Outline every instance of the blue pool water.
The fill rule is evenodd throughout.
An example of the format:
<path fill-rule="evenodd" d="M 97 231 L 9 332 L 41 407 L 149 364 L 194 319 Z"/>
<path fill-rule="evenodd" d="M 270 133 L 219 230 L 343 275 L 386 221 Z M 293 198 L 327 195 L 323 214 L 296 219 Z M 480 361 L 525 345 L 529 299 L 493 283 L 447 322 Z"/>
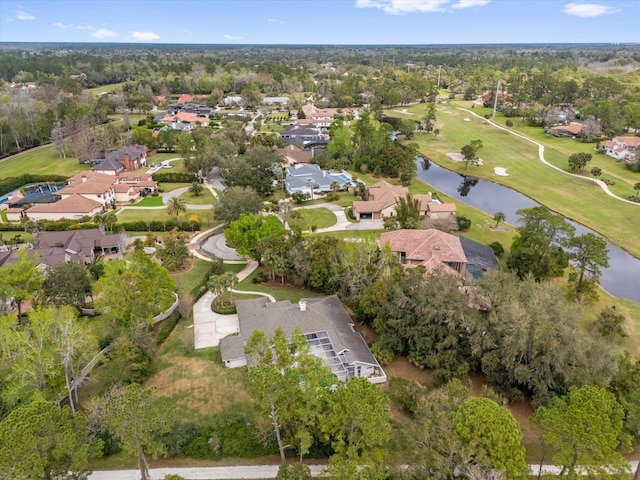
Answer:
<path fill-rule="evenodd" d="M 337 176 L 339 178 L 345 182 L 350 182 L 351 180 L 352 179 L 343 174 L 341 174 Z"/>

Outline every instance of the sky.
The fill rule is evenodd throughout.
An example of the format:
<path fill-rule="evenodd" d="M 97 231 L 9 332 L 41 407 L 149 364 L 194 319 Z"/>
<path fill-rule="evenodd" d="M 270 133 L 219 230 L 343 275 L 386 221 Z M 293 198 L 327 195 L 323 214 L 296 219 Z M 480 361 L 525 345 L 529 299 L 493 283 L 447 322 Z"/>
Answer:
<path fill-rule="evenodd" d="M 640 16 L 640 1 L 636 0 L 294 0 L 69 0 L 0 0 L 0 42 L 100 42 L 216 44 L 457 44 L 530 43 L 640 43 L 640 29 L 636 26 Z"/>

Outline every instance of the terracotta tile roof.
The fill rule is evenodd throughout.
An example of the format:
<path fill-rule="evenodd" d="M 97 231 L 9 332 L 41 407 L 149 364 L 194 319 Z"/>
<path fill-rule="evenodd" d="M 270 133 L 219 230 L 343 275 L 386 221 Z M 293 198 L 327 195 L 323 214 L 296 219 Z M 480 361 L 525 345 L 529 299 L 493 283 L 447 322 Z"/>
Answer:
<path fill-rule="evenodd" d="M 187 94 L 183 94 L 178 98 L 177 103 L 189 103 L 193 101 L 195 97 L 193 95 Z"/>
<path fill-rule="evenodd" d="M 131 185 L 133 184 L 122 183 L 118 183 L 120 184 L 116 184 L 112 187 L 114 188 L 114 192 L 119 193 L 126 193 L 135 186 Z"/>
<path fill-rule="evenodd" d="M 578 122 L 572 122 L 568 125 L 560 125 L 552 127 L 551 128 L 552 130 L 559 131 L 567 131 L 575 135 L 577 135 L 582 129 L 583 128 L 583 124 Z"/>
<path fill-rule="evenodd" d="M 444 203 L 440 204 L 434 203 L 430 203 L 428 206 L 428 210 L 432 212 L 442 213 L 445 212 L 457 212 L 457 209 L 456 204 L 452 203 Z"/>
<path fill-rule="evenodd" d="M 310 151 L 305 151 L 301 149 L 295 145 L 291 144 L 283 148 L 282 152 L 285 158 L 291 162 L 296 163 L 309 163 L 313 157 L 313 153 Z"/>
<path fill-rule="evenodd" d="M 396 204 L 399 198 L 405 198 L 408 192 L 408 188 L 397 185 L 393 185 L 384 180 L 382 180 L 367 188 L 368 200 L 362 201 L 353 201 L 353 208 L 357 211 L 362 213 L 377 212 Z M 420 201 L 421 211 L 426 211 L 426 206 L 431 200 L 431 195 L 419 194 L 412 197 Z"/>
<path fill-rule="evenodd" d="M 194 113 L 183 112 L 179 112 L 173 115 L 168 115 L 162 118 L 160 122 L 162 123 L 185 122 L 194 123 L 199 122 L 203 124 L 209 124 L 209 119 L 205 117 L 201 117 Z"/>
<path fill-rule="evenodd" d="M 61 213 L 84 214 L 88 214 L 92 212 L 97 208 L 101 208 L 102 204 L 96 201 L 87 198 L 81 195 L 74 194 L 57 202 L 48 204 L 38 204 L 28 209 L 26 214 L 33 213 Z"/>
<path fill-rule="evenodd" d="M 639 147 L 640 145 L 640 137 L 636 136 L 619 136 L 614 138 L 614 142 L 615 141 L 626 144 L 629 147 Z"/>
<path fill-rule="evenodd" d="M 388 244 L 393 252 L 404 252 L 407 260 L 416 261 L 423 261 L 428 260 L 434 256 L 434 248 L 439 248 L 440 252 L 440 259 L 442 262 L 461 263 L 467 263 L 467 260 L 458 237 L 435 229 L 419 230 L 405 230 L 407 229 L 381 233 L 379 244 L 382 248 Z"/>
<path fill-rule="evenodd" d="M 116 176 L 92 172 L 81 172 L 72 177 L 68 181 L 68 185 L 59 191 L 57 193 L 61 195 L 82 194 L 104 194 L 107 190 L 113 186 L 116 181 Z"/>

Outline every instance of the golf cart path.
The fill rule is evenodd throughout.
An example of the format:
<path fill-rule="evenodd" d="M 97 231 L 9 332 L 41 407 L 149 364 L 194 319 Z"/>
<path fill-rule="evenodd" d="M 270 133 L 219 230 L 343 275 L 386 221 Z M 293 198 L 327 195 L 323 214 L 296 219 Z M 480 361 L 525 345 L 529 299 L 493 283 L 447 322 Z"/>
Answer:
<path fill-rule="evenodd" d="M 492 120 L 486 119 L 480 115 L 470 110 L 460 107 L 454 107 L 471 115 L 479 119 L 484 120 L 495 127 L 508 133 L 523 139 L 538 146 L 538 156 L 540 161 L 549 167 L 565 175 L 591 182 L 596 184 L 609 196 L 625 203 L 636 205 L 640 205 L 640 203 L 631 201 L 618 196 L 611 192 L 605 182 L 601 180 L 592 179 L 579 175 L 568 172 L 552 164 L 545 159 L 544 154 L 545 146 L 539 142 L 525 135 L 502 126 Z"/>

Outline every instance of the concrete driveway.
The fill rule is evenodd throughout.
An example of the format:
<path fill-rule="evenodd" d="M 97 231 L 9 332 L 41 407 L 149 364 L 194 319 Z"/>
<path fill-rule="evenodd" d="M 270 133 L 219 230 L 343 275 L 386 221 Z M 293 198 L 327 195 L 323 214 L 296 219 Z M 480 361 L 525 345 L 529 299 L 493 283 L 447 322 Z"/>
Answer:
<path fill-rule="evenodd" d="M 237 314 L 227 315 L 221 315 L 211 310 L 211 304 L 215 296 L 212 292 L 208 291 L 196 303 L 193 308 L 194 328 L 194 348 L 199 349 L 218 346 L 221 339 L 232 334 L 238 333 L 239 329 L 238 317 Z"/>

